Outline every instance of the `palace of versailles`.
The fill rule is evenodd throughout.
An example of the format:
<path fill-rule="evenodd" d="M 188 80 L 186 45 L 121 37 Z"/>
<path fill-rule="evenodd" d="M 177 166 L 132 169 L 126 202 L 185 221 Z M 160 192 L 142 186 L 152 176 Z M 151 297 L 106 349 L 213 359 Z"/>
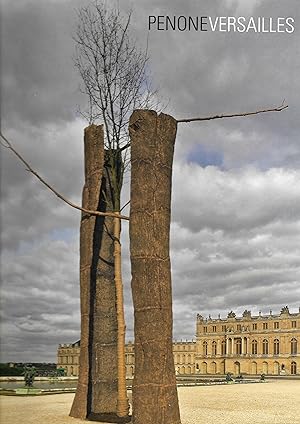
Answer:
<path fill-rule="evenodd" d="M 173 348 L 175 370 L 177 375 L 191 374 L 204 375 L 223 375 L 229 373 L 236 375 L 293 375 L 300 374 L 300 307 L 298 313 L 291 313 L 286 305 L 279 314 L 272 314 L 272 310 L 268 315 L 252 316 L 250 311 L 245 310 L 241 317 L 237 317 L 233 311 L 229 312 L 227 318 L 223 319 L 219 316 L 216 320 L 210 317 L 204 318 L 198 313 L 196 323 L 196 341 L 174 341 Z M 80 341 L 72 344 L 59 344 L 57 368 L 64 368 L 68 376 L 77 376 L 79 371 Z M 134 376 L 134 344 L 130 342 L 126 346 L 126 374 L 128 378 Z"/>

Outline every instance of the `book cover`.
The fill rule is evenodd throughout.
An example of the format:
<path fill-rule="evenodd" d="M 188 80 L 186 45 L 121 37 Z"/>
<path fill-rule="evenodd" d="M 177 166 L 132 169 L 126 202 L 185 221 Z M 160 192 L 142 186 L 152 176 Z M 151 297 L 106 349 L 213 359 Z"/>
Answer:
<path fill-rule="evenodd" d="M 300 9 L 298 0 L 161 1 L 120 1 L 116 3 L 124 23 L 130 13 L 129 36 L 137 51 L 147 56 L 142 87 L 144 94 L 152 92 L 151 103 L 138 103 L 172 116 L 178 122 L 173 166 L 170 241 L 171 249 L 174 341 L 196 341 L 196 325 L 200 317 L 207 324 L 226 322 L 231 311 L 238 319 L 248 312 L 258 319 L 280 320 L 282 308 L 288 306 L 288 316 L 297 323 L 286 337 L 286 357 L 274 360 L 274 334 L 267 335 L 270 346 L 264 365 L 258 365 L 255 375 L 300 374 L 299 327 L 300 281 L 300 152 L 299 137 Z M 79 230 L 81 212 L 67 205 L 36 178 L 34 171 L 62 196 L 76 205 L 81 205 L 81 193 L 84 182 L 83 131 L 91 123 L 102 123 L 95 111 L 90 115 L 85 83 L 78 60 L 80 10 L 93 6 L 93 2 L 74 0 L 23 0 L 16 2 L 3 0 L 1 27 L 1 159 L 1 276 L 2 280 L 1 363 L 56 363 L 58 344 L 75 342 L 80 339 Z M 134 339 L 128 223 L 122 222 L 122 261 L 127 342 Z M 211 357 L 206 362 L 199 344 L 191 358 L 175 357 L 177 375 L 225 374 L 226 369 Z M 124 174 L 121 207 L 130 201 L 130 168 Z M 233 362 L 230 371 L 237 374 L 252 374 L 250 361 L 237 365 Z M 288 417 L 286 423 L 296 423 L 291 407 L 287 401 L 285 411 Z M 183 407 L 182 423 L 204 411 L 191 414 Z M 8 147 L 7 140 L 26 161 L 25 166 Z M 289 349 L 292 336 L 298 344 L 293 356 Z M 129 216 L 130 204 L 121 212 Z M 114 5 L 103 2 L 108 11 Z"/>

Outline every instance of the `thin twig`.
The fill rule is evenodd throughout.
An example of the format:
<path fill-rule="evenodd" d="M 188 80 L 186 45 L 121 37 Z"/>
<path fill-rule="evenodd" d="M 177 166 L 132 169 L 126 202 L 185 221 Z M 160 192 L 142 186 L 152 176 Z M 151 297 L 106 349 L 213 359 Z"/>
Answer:
<path fill-rule="evenodd" d="M 99 216 L 106 216 L 115 217 L 116 215 L 120 218 L 124 220 L 129 220 L 129 217 L 121 215 L 117 213 L 113 212 L 106 212 L 94 211 L 83 208 L 75 204 L 70 201 L 64 196 L 59 193 L 38 174 L 29 164 L 23 157 L 13 146 L 11 142 L 0 132 L 1 138 L 5 141 L 6 145 L 4 145 L 1 141 L 1 145 L 11 150 L 25 166 L 27 170 L 37 177 L 42 184 L 43 184 L 50 190 L 59 198 L 70 206 L 74 208 L 90 215 Z"/>
<path fill-rule="evenodd" d="M 124 205 L 120 210 L 120 213 L 124 208 L 125 210 L 126 206 L 128 206 L 130 204 L 131 200 L 130 200 L 125 204 Z"/>
<path fill-rule="evenodd" d="M 270 112 L 280 112 L 285 109 L 288 108 L 288 105 L 284 105 L 284 101 L 280 107 L 279 107 L 268 109 L 258 110 L 254 112 L 239 113 L 231 114 L 227 114 L 217 115 L 205 117 L 193 118 L 181 119 L 177 120 L 177 123 L 185 123 L 197 121 L 206 121 L 210 120 L 226 118 L 239 117 L 254 115 Z"/>

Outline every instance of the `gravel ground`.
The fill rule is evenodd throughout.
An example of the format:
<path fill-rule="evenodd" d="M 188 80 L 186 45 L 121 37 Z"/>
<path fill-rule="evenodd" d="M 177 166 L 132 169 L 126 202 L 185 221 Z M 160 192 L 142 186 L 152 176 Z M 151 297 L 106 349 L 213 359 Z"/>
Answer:
<path fill-rule="evenodd" d="M 218 423 L 227 424 L 300 424 L 300 380 L 296 381 L 272 381 L 264 383 L 211 386 L 185 387 L 178 388 L 180 404 L 182 424 L 214 424 Z M 0 424 L 77 424 L 84 422 L 68 416 L 74 394 L 53 395 L 29 397 L 0 396 Z M 86 424 L 91 421 L 84 421 Z"/>

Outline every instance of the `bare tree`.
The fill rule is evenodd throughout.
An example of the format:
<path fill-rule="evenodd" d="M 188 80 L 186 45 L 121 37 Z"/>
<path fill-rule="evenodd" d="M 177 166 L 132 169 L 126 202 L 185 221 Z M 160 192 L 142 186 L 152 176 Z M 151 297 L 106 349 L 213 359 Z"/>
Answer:
<path fill-rule="evenodd" d="M 118 331 L 117 336 L 118 400 L 115 414 L 120 417 L 128 417 L 129 406 L 126 389 L 125 342 L 125 325 L 123 301 L 123 286 L 121 268 L 121 246 L 120 242 L 121 226 L 119 214 L 121 218 L 121 203 L 120 199 L 124 172 L 126 165 L 126 150 L 129 145 L 128 126 L 129 117 L 134 109 L 149 106 L 154 96 L 150 91 L 146 72 L 147 56 L 147 47 L 143 50 L 138 48 L 129 31 L 131 16 L 131 12 L 126 16 L 122 16 L 117 7 L 107 7 L 105 2 L 95 0 L 90 6 L 81 8 L 78 12 L 78 24 L 74 38 L 76 46 L 75 64 L 82 78 L 82 92 L 87 95 L 88 107 L 80 113 L 88 120 L 89 124 L 104 123 L 104 138 L 107 174 L 106 192 L 100 194 L 106 203 L 106 212 L 112 212 L 116 214 L 112 228 L 105 227 L 105 231 L 110 233 L 110 238 L 106 238 L 106 242 L 113 244 L 114 278 L 116 302 L 117 324 Z M 77 410 L 76 403 L 81 402 L 81 396 L 76 396 L 71 412 L 71 416 L 77 416 Z M 104 298 L 97 301 L 104 302 Z M 93 345 L 88 348 L 93 349 Z"/>
<path fill-rule="evenodd" d="M 99 121 L 104 122 L 105 132 L 105 147 L 114 151 L 123 150 L 127 147 L 128 139 L 128 123 L 130 115 L 134 109 L 139 108 L 150 107 L 155 98 L 155 93 L 150 90 L 149 81 L 146 69 L 148 59 L 147 46 L 143 51 L 138 47 L 135 41 L 130 35 L 129 29 L 131 18 L 131 11 L 125 18 L 117 8 L 109 8 L 100 1 L 96 0 L 91 6 L 81 8 L 78 13 L 78 26 L 74 38 L 76 46 L 75 64 L 82 78 L 83 83 L 82 90 L 88 97 L 88 108 L 81 112 L 90 124 Z"/>

